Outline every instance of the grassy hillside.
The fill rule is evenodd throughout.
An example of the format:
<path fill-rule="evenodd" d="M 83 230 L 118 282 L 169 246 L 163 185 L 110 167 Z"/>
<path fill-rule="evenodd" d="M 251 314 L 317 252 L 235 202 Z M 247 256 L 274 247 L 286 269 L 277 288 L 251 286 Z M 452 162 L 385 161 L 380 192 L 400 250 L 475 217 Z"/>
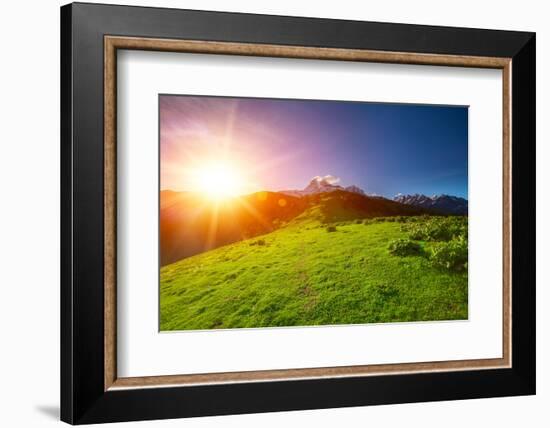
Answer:
<path fill-rule="evenodd" d="M 271 232 L 277 228 L 281 222 L 289 221 L 304 211 L 307 206 L 307 200 L 279 194 L 272 192 L 260 192 L 224 201 L 215 202 L 204 198 L 198 194 L 187 192 L 178 193 L 167 191 L 162 191 L 160 201 L 161 207 L 160 216 L 161 266 L 215 248 L 255 236 Z"/>
<path fill-rule="evenodd" d="M 433 240 L 423 241 L 422 229 L 428 220 L 422 217 L 414 218 L 405 225 L 395 221 L 365 221 L 357 220 L 327 224 L 318 206 L 305 211 L 282 227 L 268 234 L 229 245 L 188 258 L 161 268 L 160 279 L 161 330 L 173 330 L 283 326 L 295 326 L 406 321 L 467 319 L 467 271 L 445 269 L 434 264 L 428 257 L 432 249 L 439 251 L 439 243 Z M 387 247 L 396 240 L 408 238 L 411 233 L 417 233 L 417 254 L 402 256 L 392 254 Z"/>
<path fill-rule="evenodd" d="M 163 266 L 181 259 L 232 243 L 270 233 L 307 212 L 316 209 L 316 216 L 320 221 L 331 222 L 381 216 L 404 215 L 416 215 L 428 212 L 424 209 L 395 202 L 387 199 L 370 197 L 344 191 L 337 191 L 300 197 L 295 197 L 276 192 L 259 192 L 219 202 L 210 201 L 198 194 L 189 192 L 162 191 L 160 195 L 160 221 L 161 265 Z"/>

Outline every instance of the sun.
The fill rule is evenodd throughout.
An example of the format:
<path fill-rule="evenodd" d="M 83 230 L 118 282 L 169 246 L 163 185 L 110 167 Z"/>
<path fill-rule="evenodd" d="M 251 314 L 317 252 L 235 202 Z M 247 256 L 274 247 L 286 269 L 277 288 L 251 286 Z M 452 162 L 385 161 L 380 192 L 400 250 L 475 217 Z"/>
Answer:
<path fill-rule="evenodd" d="M 242 193 L 244 185 L 244 180 L 236 167 L 230 163 L 226 162 L 212 162 L 200 166 L 194 170 L 196 189 L 209 198 L 217 201 L 237 196 Z"/>

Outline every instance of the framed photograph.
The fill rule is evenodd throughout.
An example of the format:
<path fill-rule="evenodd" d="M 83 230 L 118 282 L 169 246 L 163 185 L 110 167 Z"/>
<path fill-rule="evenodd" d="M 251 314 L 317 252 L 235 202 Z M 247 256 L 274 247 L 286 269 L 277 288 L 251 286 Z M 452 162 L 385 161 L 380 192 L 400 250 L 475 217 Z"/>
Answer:
<path fill-rule="evenodd" d="M 77 424 L 535 394 L 535 37 L 533 33 L 75 3 L 61 8 L 61 232 L 61 420 Z"/>

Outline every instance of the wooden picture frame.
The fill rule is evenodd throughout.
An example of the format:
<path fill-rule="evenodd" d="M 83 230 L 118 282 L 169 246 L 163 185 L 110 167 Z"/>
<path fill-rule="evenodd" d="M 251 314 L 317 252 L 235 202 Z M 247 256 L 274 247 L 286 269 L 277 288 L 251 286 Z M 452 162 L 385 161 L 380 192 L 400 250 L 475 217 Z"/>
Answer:
<path fill-rule="evenodd" d="M 349 406 L 529 394 L 535 393 L 535 207 L 535 34 L 529 33 L 239 14 L 84 4 L 76 3 L 61 8 L 62 198 L 61 388 L 62 420 L 73 424 Z M 373 62 L 489 68 L 503 70 L 503 160 L 503 189 L 503 358 L 413 363 L 124 378 L 116 375 L 116 51 L 120 49 Z"/>

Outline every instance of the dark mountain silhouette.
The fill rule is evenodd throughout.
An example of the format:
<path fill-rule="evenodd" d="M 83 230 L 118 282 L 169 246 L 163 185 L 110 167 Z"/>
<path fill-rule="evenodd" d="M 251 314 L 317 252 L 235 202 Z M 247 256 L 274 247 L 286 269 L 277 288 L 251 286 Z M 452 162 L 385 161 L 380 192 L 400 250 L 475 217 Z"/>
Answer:
<path fill-rule="evenodd" d="M 398 195 L 394 197 L 394 201 L 409 205 L 430 209 L 439 213 L 457 215 L 468 215 L 468 202 L 466 199 L 454 196 L 446 195 L 435 195 L 430 197 L 422 194 L 415 194 L 413 195 Z"/>
<path fill-rule="evenodd" d="M 420 207 L 405 205 L 385 198 L 368 196 L 343 190 L 339 190 L 328 193 L 313 195 L 307 197 L 310 206 L 317 207 L 321 214 L 320 221 L 327 223 L 367 218 L 391 216 L 407 216 L 427 214 L 432 213 L 428 210 Z"/>

